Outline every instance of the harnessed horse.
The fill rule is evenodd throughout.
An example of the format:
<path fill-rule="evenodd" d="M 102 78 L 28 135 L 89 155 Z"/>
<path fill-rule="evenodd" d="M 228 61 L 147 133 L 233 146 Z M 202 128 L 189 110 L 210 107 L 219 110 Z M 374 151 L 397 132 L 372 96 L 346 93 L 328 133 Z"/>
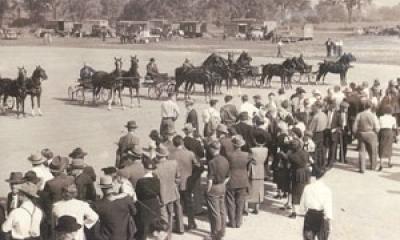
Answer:
<path fill-rule="evenodd" d="M 135 89 L 136 93 L 137 103 L 138 101 L 138 106 L 140 106 L 140 97 L 139 93 L 140 87 L 140 75 L 138 71 L 139 65 L 139 60 L 136 56 L 132 57 L 131 55 L 131 61 L 130 59 L 131 64 L 130 69 L 127 71 L 122 71 L 122 77 L 125 77 L 122 81 L 122 88 L 129 88 L 131 104 L 131 107 L 133 107 L 133 89 Z"/>
<path fill-rule="evenodd" d="M 352 66 L 349 64 L 357 59 L 350 53 L 346 54 L 345 52 L 336 62 L 329 61 L 325 61 L 321 63 L 319 63 L 319 68 L 317 76 L 316 81 L 319 82 L 322 76 L 322 79 L 324 85 L 326 75 L 329 73 L 338 74 L 340 74 L 340 80 L 342 85 L 346 85 L 347 83 L 347 73 L 348 71 Z"/>
<path fill-rule="evenodd" d="M 16 105 L 17 117 L 19 117 L 21 113 L 22 113 L 25 118 L 25 108 L 24 110 L 25 105 L 24 104 L 26 96 L 26 90 L 27 72 L 25 68 L 23 67 L 18 67 L 18 76 L 16 80 L 12 80 L 8 78 L 2 79 L 1 78 L 2 86 L 2 92 L 4 96 L 3 99 L 3 107 L 7 101 L 8 96 L 9 97 L 15 97 L 16 101 Z"/>
<path fill-rule="evenodd" d="M 41 66 L 37 66 L 35 70 L 33 72 L 31 77 L 27 79 L 26 84 L 26 93 L 31 96 L 32 112 L 32 116 L 35 116 L 35 108 L 34 99 L 36 96 L 37 108 L 39 116 L 43 115 L 41 111 L 41 99 L 42 89 L 41 84 L 42 80 L 47 80 L 48 78 L 46 72 Z"/>

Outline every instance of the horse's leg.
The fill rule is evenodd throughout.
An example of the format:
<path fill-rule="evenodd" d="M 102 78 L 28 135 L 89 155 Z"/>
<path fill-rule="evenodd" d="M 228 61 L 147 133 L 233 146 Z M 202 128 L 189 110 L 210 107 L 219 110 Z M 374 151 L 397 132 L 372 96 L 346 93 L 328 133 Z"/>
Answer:
<path fill-rule="evenodd" d="M 118 95 L 120 103 L 121 106 L 124 111 L 125 109 L 125 105 L 124 107 L 122 96 L 122 92 L 123 88 L 118 88 L 117 91 L 118 91 Z"/>
<path fill-rule="evenodd" d="M 43 114 L 41 111 L 41 94 L 40 92 L 37 96 L 37 103 L 39 117 L 40 116 L 44 115 Z"/>
<path fill-rule="evenodd" d="M 130 107 L 133 108 L 134 107 L 133 100 L 133 89 L 130 85 L 129 89 L 130 97 Z"/>
<path fill-rule="evenodd" d="M 322 82 L 324 86 L 325 83 L 325 79 L 328 72 L 325 72 L 323 75 L 323 79 Z"/>
<path fill-rule="evenodd" d="M 140 98 L 140 88 L 138 85 L 136 88 L 136 96 L 138 104 L 138 107 L 141 107 Z"/>
<path fill-rule="evenodd" d="M 115 89 L 113 88 L 111 88 L 110 91 L 110 95 L 108 101 L 108 110 L 111 111 L 112 109 L 112 105 L 114 98 L 114 93 Z"/>
<path fill-rule="evenodd" d="M 35 116 L 34 99 L 34 95 L 33 94 L 29 95 L 31 96 L 31 103 L 32 107 L 31 112 L 32 112 L 32 116 Z"/>
<path fill-rule="evenodd" d="M 22 113 L 24 117 L 26 116 L 25 111 L 25 100 L 26 96 L 25 96 L 21 97 L 20 101 L 21 99 Z"/>

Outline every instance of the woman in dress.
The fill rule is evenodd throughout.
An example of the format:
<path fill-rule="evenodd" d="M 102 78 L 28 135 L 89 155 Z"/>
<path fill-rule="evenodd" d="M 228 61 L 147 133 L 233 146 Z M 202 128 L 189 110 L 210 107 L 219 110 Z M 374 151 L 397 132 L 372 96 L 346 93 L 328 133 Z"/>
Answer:
<path fill-rule="evenodd" d="M 391 167 L 392 148 L 394 137 L 393 131 L 397 131 L 397 127 L 396 120 L 392 115 L 392 109 L 390 105 L 386 105 L 381 108 L 383 109 L 382 110 L 383 116 L 379 117 L 380 131 L 378 136 L 379 138 L 379 152 L 380 164 L 379 171 L 381 171 L 383 167 L 383 161 L 384 159 L 388 161 L 388 166 Z"/>
<path fill-rule="evenodd" d="M 161 230 L 165 230 L 163 225 L 161 221 L 161 217 L 160 186 L 160 182 L 159 178 L 154 175 L 152 171 L 156 169 L 156 163 L 147 155 L 143 154 L 143 160 L 142 160 L 145 171 L 145 175 L 137 181 L 136 185 L 136 189 L 137 200 L 136 204 L 138 211 L 135 221 L 137 227 L 136 240 L 143 240 L 147 239 L 151 235 L 158 235 Z"/>
<path fill-rule="evenodd" d="M 303 149 L 299 140 L 298 139 L 294 139 L 290 141 L 289 147 L 290 151 L 288 155 L 288 160 L 291 166 L 290 173 L 291 171 L 291 185 L 292 207 L 292 213 L 288 216 L 291 218 L 296 218 L 297 215 L 296 210 L 296 205 L 300 204 L 301 197 L 305 186 L 308 182 L 309 178 L 309 172 L 308 168 L 309 164 L 309 154 Z"/>

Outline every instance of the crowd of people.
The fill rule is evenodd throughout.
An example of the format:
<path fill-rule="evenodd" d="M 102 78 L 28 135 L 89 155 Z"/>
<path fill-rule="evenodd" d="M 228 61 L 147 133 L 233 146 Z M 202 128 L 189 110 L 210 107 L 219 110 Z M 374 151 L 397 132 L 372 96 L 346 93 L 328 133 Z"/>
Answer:
<path fill-rule="evenodd" d="M 68 157 L 60 156 L 47 149 L 27 157 L 33 167 L 28 173 L 12 172 L 7 180 L 10 190 L 5 208 L 1 210 L 2 236 L 17 240 L 57 239 L 92 240 L 171 239 L 173 232 L 180 234 L 197 228 L 196 216 L 203 213 L 203 204 L 207 208 L 211 239 L 223 239 L 227 228 L 240 228 L 249 213 L 258 214 L 266 197 L 264 183 L 271 180 L 277 185 L 274 198 L 282 200 L 282 211 L 288 211 L 289 218 L 296 218 L 301 210 L 305 212 L 303 235 L 304 239 L 328 239 L 332 212 L 332 193 L 323 180 L 323 176 L 336 162 L 349 163 L 347 146 L 357 139 L 359 154 L 359 171 L 364 174 L 366 167 L 366 154 L 370 162 L 367 167 L 371 170 L 381 170 L 385 162 L 391 167 L 392 146 L 397 134 L 397 127 L 400 120 L 399 81 L 391 81 L 385 90 L 377 79 L 371 87 L 366 81 L 359 86 L 353 83 L 344 89 L 337 85 L 323 94 L 315 88 L 310 94 L 299 86 L 290 98 L 283 88 L 266 96 L 255 95 L 252 102 L 248 95 L 241 96 L 241 106 L 233 105 L 233 96 L 227 95 L 219 108 L 218 100 L 211 99 L 208 107 L 199 113 L 194 100 L 185 100 L 186 115 L 177 105 L 174 94 L 169 94 L 168 99 L 161 103 L 161 117 L 160 128 L 151 130 L 147 141 L 135 134 L 139 125 L 133 120 L 126 124 L 127 134 L 121 137 L 118 143 L 115 166 L 104 167 L 98 185 L 95 170 L 85 162 L 86 152 L 81 148 L 74 149 Z M 183 116 L 185 124 L 180 135 L 174 123 Z M 183 215 L 187 215 L 187 225 L 184 221 Z M 204 187 L 202 176 L 207 179 Z"/>

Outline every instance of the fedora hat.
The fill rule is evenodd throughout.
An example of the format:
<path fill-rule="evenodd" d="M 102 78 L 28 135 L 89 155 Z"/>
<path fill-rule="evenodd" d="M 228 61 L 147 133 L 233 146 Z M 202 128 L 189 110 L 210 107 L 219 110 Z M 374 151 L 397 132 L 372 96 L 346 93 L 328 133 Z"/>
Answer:
<path fill-rule="evenodd" d="M 191 123 L 186 123 L 184 126 L 184 128 L 182 130 L 187 132 L 190 133 L 194 132 L 196 130 Z"/>
<path fill-rule="evenodd" d="M 25 193 L 24 194 L 35 198 L 39 198 L 38 193 L 37 195 L 38 190 L 37 186 L 33 183 L 29 182 L 25 182 L 25 183 L 20 184 L 16 186 L 16 189 L 20 190 L 18 191 L 23 193 Z"/>
<path fill-rule="evenodd" d="M 217 132 L 229 134 L 228 127 L 224 124 L 218 124 L 218 125 L 216 129 Z"/>
<path fill-rule="evenodd" d="M 117 169 L 114 167 L 108 167 L 100 169 L 103 171 L 105 175 L 109 175 L 112 174 L 117 173 Z"/>
<path fill-rule="evenodd" d="M 235 147 L 239 147 L 239 148 L 245 145 L 245 142 L 242 136 L 240 135 L 236 135 L 232 137 L 232 142 Z"/>
<path fill-rule="evenodd" d="M 160 145 L 157 149 L 156 147 L 156 156 L 161 157 L 167 157 L 169 155 L 169 151 L 168 150 L 164 145 Z"/>
<path fill-rule="evenodd" d="M 68 159 L 64 157 L 59 156 L 55 156 L 57 157 L 54 157 L 49 166 L 50 171 L 53 172 L 60 172 L 64 171 L 66 167 L 68 164 Z"/>
<path fill-rule="evenodd" d="M 42 156 L 47 159 L 50 159 L 54 157 L 54 154 L 50 149 L 46 148 L 42 150 L 41 153 Z"/>
<path fill-rule="evenodd" d="M 79 159 L 73 159 L 70 165 L 70 168 L 73 169 L 84 169 L 86 166 L 83 159 L 77 158 Z"/>
<path fill-rule="evenodd" d="M 82 148 L 78 147 L 74 149 L 69 155 L 70 158 L 75 159 L 80 158 L 84 158 L 87 154 L 87 152 L 84 152 Z"/>
<path fill-rule="evenodd" d="M 82 226 L 81 225 L 77 223 L 76 218 L 68 215 L 63 215 L 65 216 L 61 216 L 57 221 L 57 226 L 56 224 L 55 229 L 57 232 L 61 232 L 70 233 L 78 231 Z"/>
<path fill-rule="evenodd" d="M 148 170 L 155 170 L 157 167 L 155 163 L 152 158 L 145 154 L 143 154 L 143 158 L 142 163 L 144 168 Z"/>
<path fill-rule="evenodd" d="M 126 128 L 130 129 L 134 129 L 138 128 L 136 121 L 132 120 L 130 122 L 129 120 L 125 126 Z"/>
<path fill-rule="evenodd" d="M 23 173 L 21 172 L 11 172 L 10 175 L 9 179 L 6 179 L 5 181 L 11 184 L 20 184 L 25 182 L 23 177 Z"/>
<path fill-rule="evenodd" d="M 34 165 L 36 165 L 44 163 L 47 160 L 45 159 L 40 155 L 38 154 L 31 154 L 28 158 L 29 161 Z"/>
<path fill-rule="evenodd" d="M 30 182 L 34 184 L 38 184 L 41 180 L 39 177 L 38 178 L 36 172 L 32 171 L 27 171 L 29 172 L 26 172 L 23 179 L 27 182 Z"/>
<path fill-rule="evenodd" d="M 113 180 L 111 176 L 109 176 L 105 175 L 107 176 L 102 176 L 100 179 L 100 188 L 104 189 L 113 188 Z"/>

